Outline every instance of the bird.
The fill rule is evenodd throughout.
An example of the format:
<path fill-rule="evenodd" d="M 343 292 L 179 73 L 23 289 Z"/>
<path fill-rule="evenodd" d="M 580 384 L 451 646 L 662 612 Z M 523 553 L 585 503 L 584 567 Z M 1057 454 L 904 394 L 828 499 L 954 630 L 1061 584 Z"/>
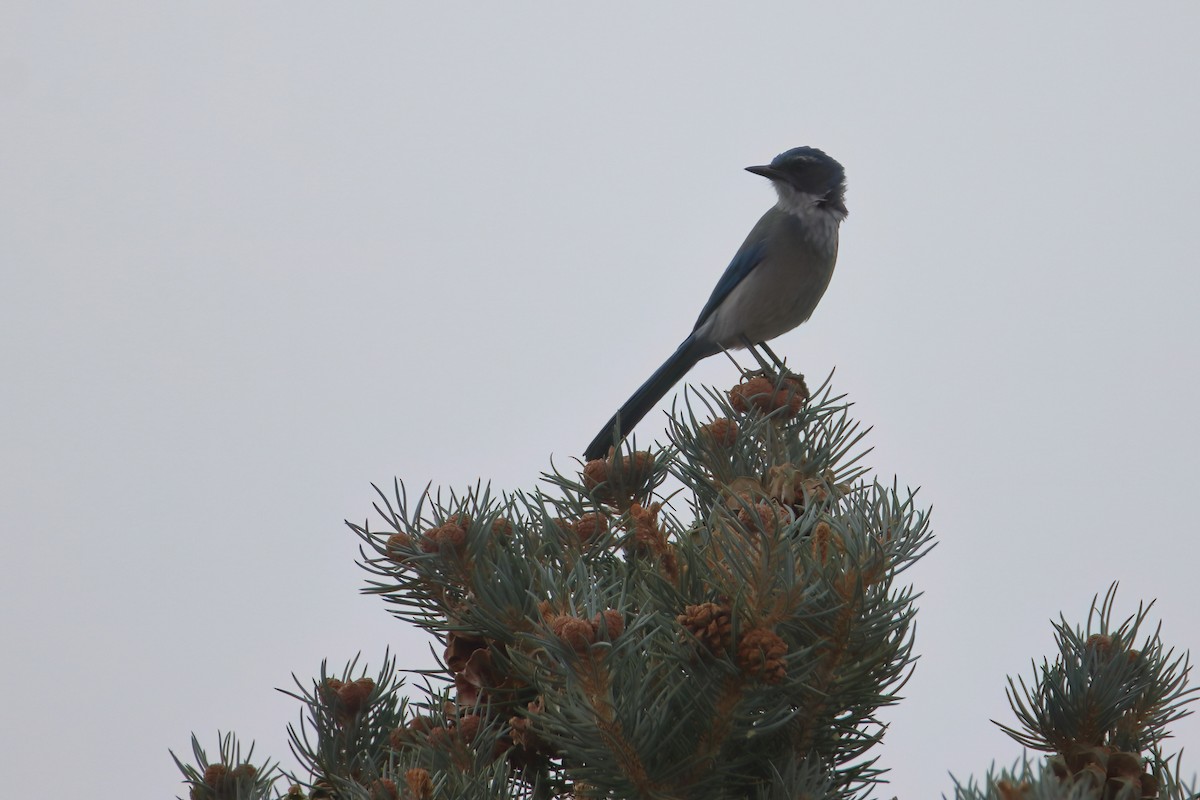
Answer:
<path fill-rule="evenodd" d="M 745 167 L 748 172 L 770 179 L 778 201 L 758 220 L 714 287 L 692 330 L 669 358 L 631 395 L 584 450 L 586 461 L 605 457 L 691 368 L 704 358 L 729 349 L 753 348 L 766 342 L 808 321 L 829 285 L 837 259 L 840 223 L 849 215 L 845 203 L 846 180 L 843 165 L 819 149 L 802 145 L 778 154 L 769 164 Z"/>

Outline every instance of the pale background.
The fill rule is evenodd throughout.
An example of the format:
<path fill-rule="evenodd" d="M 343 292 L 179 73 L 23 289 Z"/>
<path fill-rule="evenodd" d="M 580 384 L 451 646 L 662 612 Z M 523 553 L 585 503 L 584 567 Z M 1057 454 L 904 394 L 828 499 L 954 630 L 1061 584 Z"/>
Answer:
<path fill-rule="evenodd" d="M 0 772 L 7 797 L 166 797 L 185 793 L 166 751 L 186 752 L 193 729 L 215 751 L 216 729 L 231 730 L 286 761 L 284 730 L 300 709 L 274 689 L 362 653 L 373 669 L 388 646 L 410 667 L 429 663 L 423 642 L 359 590 L 355 540 L 340 521 L 368 516 L 372 481 L 466 487 L 482 476 L 500 489 L 531 487 L 552 456 L 564 468 L 619 403 L 681 340 L 744 233 L 773 199 L 767 182 L 741 170 L 798 144 L 818 145 L 847 165 L 850 209 L 837 275 L 814 319 L 775 347 L 810 376 L 835 375 L 869 425 L 879 476 L 922 487 L 941 544 L 909 577 L 921 591 L 916 670 L 880 755 L 894 782 L 878 796 L 932 797 L 1020 752 L 988 719 L 1011 721 L 1003 687 L 1051 649 L 1050 617 L 1083 618 L 1092 595 L 1121 580 L 1120 610 L 1157 596 L 1168 643 L 1198 649 L 1196 489 L 1200 175 L 1197 4 L 1036 3 L 842 6 L 838 4 L 566 4 L 3 2 L 0 16 L 0 495 L 4 712 L 0 720 Z M 733 368 L 719 357 L 695 370 L 692 381 L 729 385 Z M 1178 741 L 1196 753 L 1200 723 L 1178 725 Z M 663 431 L 657 411 L 638 430 L 644 439 Z"/>

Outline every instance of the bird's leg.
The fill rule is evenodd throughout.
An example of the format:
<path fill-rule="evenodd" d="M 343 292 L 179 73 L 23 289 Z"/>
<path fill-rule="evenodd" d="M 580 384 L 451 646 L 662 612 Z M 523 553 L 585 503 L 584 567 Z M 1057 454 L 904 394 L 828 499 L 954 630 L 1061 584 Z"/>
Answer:
<path fill-rule="evenodd" d="M 753 374 L 751 372 L 739 364 L 731 352 L 727 349 L 722 347 L 721 351 L 731 362 L 743 377 Z"/>
<path fill-rule="evenodd" d="M 742 339 L 747 349 L 753 356 L 759 364 L 762 374 L 766 375 L 775 373 L 771 366 L 763 357 L 753 342 L 751 342 L 748 338 L 743 336 Z M 765 347 L 765 345 L 760 344 L 759 346 Z"/>
<path fill-rule="evenodd" d="M 758 346 L 762 348 L 762 349 L 773 362 L 780 372 L 782 374 L 787 375 L 792 374 L 788 369 L 785 362 L 774 353 L 765 342 L 760 342 Z"/>
<path fill-rule="evenodd" d="M 749 343 L 749 340 L 743 336 L 743 340 L 759 362 L 761 369 L 758 373 L 777 381 L 781 379 L 798 380 L 803 389 L 803 393 L 807 398 L 808 392 L 803 375 L 789 370 L 784 360 L 777 356 L 765 342 L 759 342 L 756 346 Z M 758 351 L 758 347 L 762 349 L 774 364 L 768 364 Z"/>

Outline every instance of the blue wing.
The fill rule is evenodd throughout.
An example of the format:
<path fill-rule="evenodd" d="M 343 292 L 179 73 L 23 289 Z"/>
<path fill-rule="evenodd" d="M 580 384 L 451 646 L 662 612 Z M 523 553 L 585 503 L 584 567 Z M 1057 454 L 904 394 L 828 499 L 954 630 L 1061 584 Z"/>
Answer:
<path fill-rule="evenodd" d="M 713 291 L 698 317 L 693 330 L 699 327 L 729 295 L 737 285 L 749 275 L 766 256 L 766 237 L 762 234 L 766 215 L 751 232 L 749 236 L 739 249 L 718 281 Z"/>

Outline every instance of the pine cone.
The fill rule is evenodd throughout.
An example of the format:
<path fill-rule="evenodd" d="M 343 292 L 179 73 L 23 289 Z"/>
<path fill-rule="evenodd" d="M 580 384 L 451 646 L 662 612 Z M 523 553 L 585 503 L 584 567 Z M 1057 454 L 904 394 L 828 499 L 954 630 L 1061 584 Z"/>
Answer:
<path fill-rule="evenodd" d="M 443 656 L 443 660 L 452 672 L 458 673 L 463 671 L 471 657 L 479 650 L 488 650 L 488 641 L 482 637 L 466 633 L 451 631 L 447 637 L 447 643 Z"/>
<path fill-rule="evenodd" d="M 590 645 L 595 641 L 596 633 L 595 629 L 588 620 L 566 615 L 561 615 L 548 620 L 553 634 L 570 646 L 578 653 L 586 653 Z"/>
<path fill-rule="evenodd" d="M 700 435 L 710 442 L 717 448 L 731 448 L 736 442 L 739 430 L 738 425 L 733 421 L 726 418 L 719 418 L 700 429 Z"/>
<path fill-rule="evenodd" d="M 583 484 L 589 492 L 593 492 L 596 499 L 604 503 L 620 508 L 626 508 L 649 497 L 654 487 L 653 483 L 655 460 L 652 454 L 646 451 L 637 451 L 625 457 L 593 460 L 586 464 L 582 474 Z"/>
<path fill-rule="evenodd" d="M 678 569 L 674 551 L 667 538 L 666 532 L 656 519 L 662 505 L 656 502 L 647 508 L 634 502 L 629 508 L 628 520 L 624 527 L 632 533 L 631 549 L 637 556 L 651 558 L 666 576 L 673 579 L 677 576 Z"/>
<path fill-rule="evenodd" d="M 586 544 L 596 538 L 599 534 L 607 529 L 608 525 L 607 517 L 599 513 L 586 513 L 569 525 L 582 543 Z"/>
<path fill-rule="evenodd" d="M 1002 800 L 1024 800 L 1028 797 L 1032 787 L 1029 782 L 1023 782 L 1019 784 L 1015 784 L 1007 780 L 1000 780 L 994 785 Z"/>
<path fill-rule="evenodd" d="M 418 800 L 431 800 L 433 793 L 433 783 L 430 775 L 425 769 L 419 768 L 411 768 L 405 772 L 405 781 L 412 796 Z"/>
<path fill-rule="evenodd" d="M 456 734 L 466 743 L 471 743 L 477 735 L 482 723 L 481 716 L 474 714 L 467 714 L 460 718 L 455 727 Z"/>
<path fill-rule="evenodd" d="M 795 416 L 809 397 L 809 392 L 800 376 L 790 376 L 783 379 L 778 390 L 772 381 L 760 375 L 744 380 L 728 392 L 731 404 L 736 411 L 744 413 L 753 408 L 765 414 L 783 410 L 780 416 L 787 418 Z"/>
<path fill-rule="evenodd" d="M 529 751 L 537 751 L 542 745 L 533 729 L 532 718 L 540 714 L 544 709 L 544 701 L 541 697 L 527 704 L 528 716 L 513 715 L 509 720 L 509 735 L 516 744 Z"/>
<path fill-rule="evenodd" d="M 786 642 L 770 629 L 756 628 L 745 632 L 742 636 L 738 648 L 738 660 L 741 667 L 749 676 L 757 678 L 768 684 L 777 684 L 783 681 L 786 676 L 786 665 L 784 661 L 788 648 Z"/>
<path fill-rule="evenodd" d="M 323 698 L 330 709 L 336 722 L 344 726 L 350 723 L 364 708 L 376 684 L 369 678 L 361 678 L 349 683 L 332 678 L 325 681 Z"/>
<path fill-rule="evenodd" d="M 452 516 L 446 523 L 429 530 L 422 536 L 421 548 L 425 553 L 448 552 L 462 553 L 466 546 L 467 536 L 466 528 L 454 521 Z"/>
<path fill-rule="evenodd" d="M 729 607 L 710 602 L 702 604 L 686 606 L 685 613 L 677 616 L 677 621 L 694 636 L 712 653 L 720 655 L 728 651 L 732 644 L 732 613 Z"/>
<path fill-rule="evenodd" d="M 409 552 L 413 545 L 412 538 L 406 534 L 402 533 L 397 533 L 390 536 L 387 540 L 385 548 L 387 558 L 397 564 L 402 564 L 407 561 Z"/>
<path fill-rule="evenodd" d="M 737 511 L 737 517 L 744 531 L 751 534 L 764 534 L 771 537 L 778 531 L 782 509 L 777 505 L 764 501 L 760 501 L 750 508 L 739 507 Z"/>
<path fill-rule="evenodd" d="M 614 609 L 607 609 L 593 616 L 592 625 L 598 638 L 607 641 L 611 641 L 621 635 L 625 629 L 625 623 L 624 616 L 618 611 Z"/>
<path fill-rule="evenodd" d="M 367 790 L 370 800 L 400 800 L 400 794 L 396 783 L 389 779 L 381 778 L 372 782 Z"/>
<path fill-rule="evenodd" d="M 1146 771 L 1142 757 L 1137 753 L 1120 751 L 1110 746 L 1099 745 L 1089 746 L 1080 744 L 1070 748 L 1068 752 L 1050 757 L 1047 762 L 1056 775 L 1062 780 L 1074 783 L 1087 782 L 1098 792 L 1102 787 L 1104 800 L 1114 800 L 1118 797 L 1130 797 L 1153 798 L 1158 796 L 1158 781 L 1150 772 Z M 1092 644 L 1112 646 L 1109 642 L 1088 642 Z M 1108 639 L 1110 637 L 1097 635 L 1091 638 Z"/>

